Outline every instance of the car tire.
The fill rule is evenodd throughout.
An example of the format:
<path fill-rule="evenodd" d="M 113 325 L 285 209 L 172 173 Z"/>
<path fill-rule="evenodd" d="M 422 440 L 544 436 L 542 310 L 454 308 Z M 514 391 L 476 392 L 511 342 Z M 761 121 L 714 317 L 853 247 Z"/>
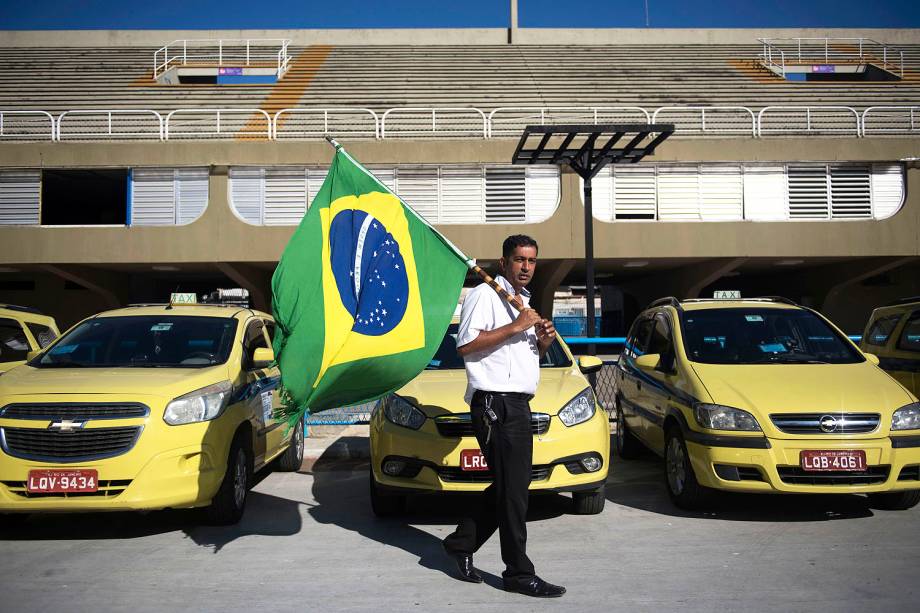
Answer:
<path fill-rule="evenodd" d="M 382 491 L 373 474 L 373 470 L 369 470 L 370 500 L 373 513 L 378 517 L 393 517 L 404 513 L 406 509 L 406 497 L 402 495 L 389 493 Z"/>
<path fill-rule="evenodd" d="M 885 510 L 905 510 L 915 507 L 920 501 L 920 490 L 911 490 L 899 492 L 867 494 L 871 507 L 878 509 Z"/>
<path fill-rule="evenodd" d="M 231 445 L 227 463 L 227 469 L 217 493 L 210 504 L 206 509 L 207 522 L 213 525 L 233 525 L 239 522 L 243 515 L 250 485 L 252 480 L 252 459 L 250 450 L 244 439 L 246 433 L 238 432 Z"/>
<path fill-rule="evenodd" d="M 592 515 L 602 513 L 606 501 L 605 488 L 603 484 L 602 486 L 594 490 L 573 493 L 573 510 L 576 515 Z"/>
<path fill-rule="evenodd" d="M 641 443 L 629 431 L 621 405 L 621 400 L 617 398 L 616 407 L 616 423 L 615 446 L 617 454 L 620 458 L 628 460 L 637 458 L 641 453 Z"/>
<path fill-rule="evenodd" d="M 302 418 L 294 427 L 294 431 L 291 436 L 290 442 L 288 447 L 277 460 L 277 466 L 278 470 L 286 472 L 293 472 L 299 470 L 303 462 L 304 450 L 304 426 Z"/>
<path fill-rule="evenodd" d="M 678 427 L 673 426 L 666 431 L 665 443 L 664 477 L 669 496 L 674 504 L 681 509 L 690 510 L 696 510 L 705 506 L 712 491 L 700 485 L 695 477 L 684 438 Z"/>

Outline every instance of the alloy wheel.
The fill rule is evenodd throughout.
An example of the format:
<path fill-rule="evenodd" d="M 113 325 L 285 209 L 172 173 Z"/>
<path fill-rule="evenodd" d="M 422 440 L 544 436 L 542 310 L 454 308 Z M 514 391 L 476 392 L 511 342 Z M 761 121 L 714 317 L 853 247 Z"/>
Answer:
<path fill-rule="evenodd" d="M 237 508 L 242 508 L 245 502 L 247 482 L 247 476 L 246 455 L 243 449 L 238 449 L 237 452 L 234 465 L 233 488 L 234 502 Z"/>
<path fill-rule="evenodd" d="M 666 455 L 666 467 L 668 483 L 673 494 L 680 495 L 683 491 L 686 483 L 687 469 L 685 461 L 685 455 L 679 438 L 675 436 L 669 440 Z"/>

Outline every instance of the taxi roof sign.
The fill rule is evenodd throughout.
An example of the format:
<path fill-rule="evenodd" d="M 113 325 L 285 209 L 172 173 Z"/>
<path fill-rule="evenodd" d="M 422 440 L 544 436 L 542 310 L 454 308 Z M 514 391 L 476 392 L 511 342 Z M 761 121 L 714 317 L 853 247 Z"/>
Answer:
<path fill-rule="evenodd" d="M 740 290 L 718 290 L 713 292 L 713 299 L 732 300 L 738 300 L 741 298 L 741 294 Z"/>
<path fill-rule="evenodd" d="M 171 293 L 170 298 L 170 304 L 197 304 L 197 297 L 195 293 L 191 292 L 192 293 Z"/>

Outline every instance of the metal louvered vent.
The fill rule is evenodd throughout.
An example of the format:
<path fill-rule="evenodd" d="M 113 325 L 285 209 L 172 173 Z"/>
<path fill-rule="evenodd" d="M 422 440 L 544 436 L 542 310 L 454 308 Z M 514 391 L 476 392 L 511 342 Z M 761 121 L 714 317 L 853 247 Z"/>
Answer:
<path fill-rule="evenodd" d="M 845 165 L 831 165 L 829 170 L 831 189 L 831 213 L 833 218 L 868 218 L 872 215 L 871 198 L 870 175 L 868 165 L 860 165 L 849 164 Z"/>
<path fill-rule="evenodd" d="M 787 170 L 789 217 L 795 219 L 810 218 L 823 219 L 828 217 L 828 191 L 827 170 L 825 165 L 788 165 Z"/>
<path fill-rule="evenodd" d="M 486 168 L 485 175 L 485 212 L 486 222 L 519 222 L 526 221 L 525 210 L 525 170 L 521 168 Z"/>
<path fill-rule="evenodd" d="M 37 170 L 7 171 L 0 171 L 0 225 L 38 225 L 40 221 L 41 172 Z"/>

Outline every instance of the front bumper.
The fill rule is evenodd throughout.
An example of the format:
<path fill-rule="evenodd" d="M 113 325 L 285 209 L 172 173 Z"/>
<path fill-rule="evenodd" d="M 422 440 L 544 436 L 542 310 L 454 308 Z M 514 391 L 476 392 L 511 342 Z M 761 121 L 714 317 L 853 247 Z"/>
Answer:
<path fill-rule="evenodd" d="M 467 449 L 478 449 L 479 445 L 474 437 L 451 438 L 440 436 L 431 418 L 417 431 L 397 426 L 385 420 L 382 411 L 377 411 L 371 422 L 371 462 L 374 479 L 385 489 L 404 492 L 476 492 L 484 490 L 492 481 L 487 474 L 479 472 L 464 472 L 460 470 L 460 452 Z M 605 482 L 608 473 L 610 437 L 606 413 L 598 410 L 589 421 L 567 428 L 555 415 L 551 418 L 549 427 L 544 435 L 534 435 L 533 456 L 533 479 L 530 485 L 530 491 L 579 491 L 598 488 Z M 410 477 L 395 477 L 382 473 L 384 459 L 399 458 L 418 465 L 418 473 Z M 588 455 L 599 456 L 602 462 L 600 469 L 593 472 L 572 472 L 579 459 Z"/>
<path fill-rule="evenodd" d="M 830 439 L 818 438 L 784 439 L 772 438 L 759 440 L 767 441 L 766 448 L 732 446 L 727 437 L 716 446 L 710 441 L 695 442 L 687 438 L 687 446 L 694 472 L 701 485 L 717 489 L 746 492 L 823 493 L 869 493 L 920 490 L 920 437 L 890 437 L 867 439 Z M 868 469 L 865 473 L 806 473 L 800 469 L 800 453 L 804 450 L 865 450 Z"/>

